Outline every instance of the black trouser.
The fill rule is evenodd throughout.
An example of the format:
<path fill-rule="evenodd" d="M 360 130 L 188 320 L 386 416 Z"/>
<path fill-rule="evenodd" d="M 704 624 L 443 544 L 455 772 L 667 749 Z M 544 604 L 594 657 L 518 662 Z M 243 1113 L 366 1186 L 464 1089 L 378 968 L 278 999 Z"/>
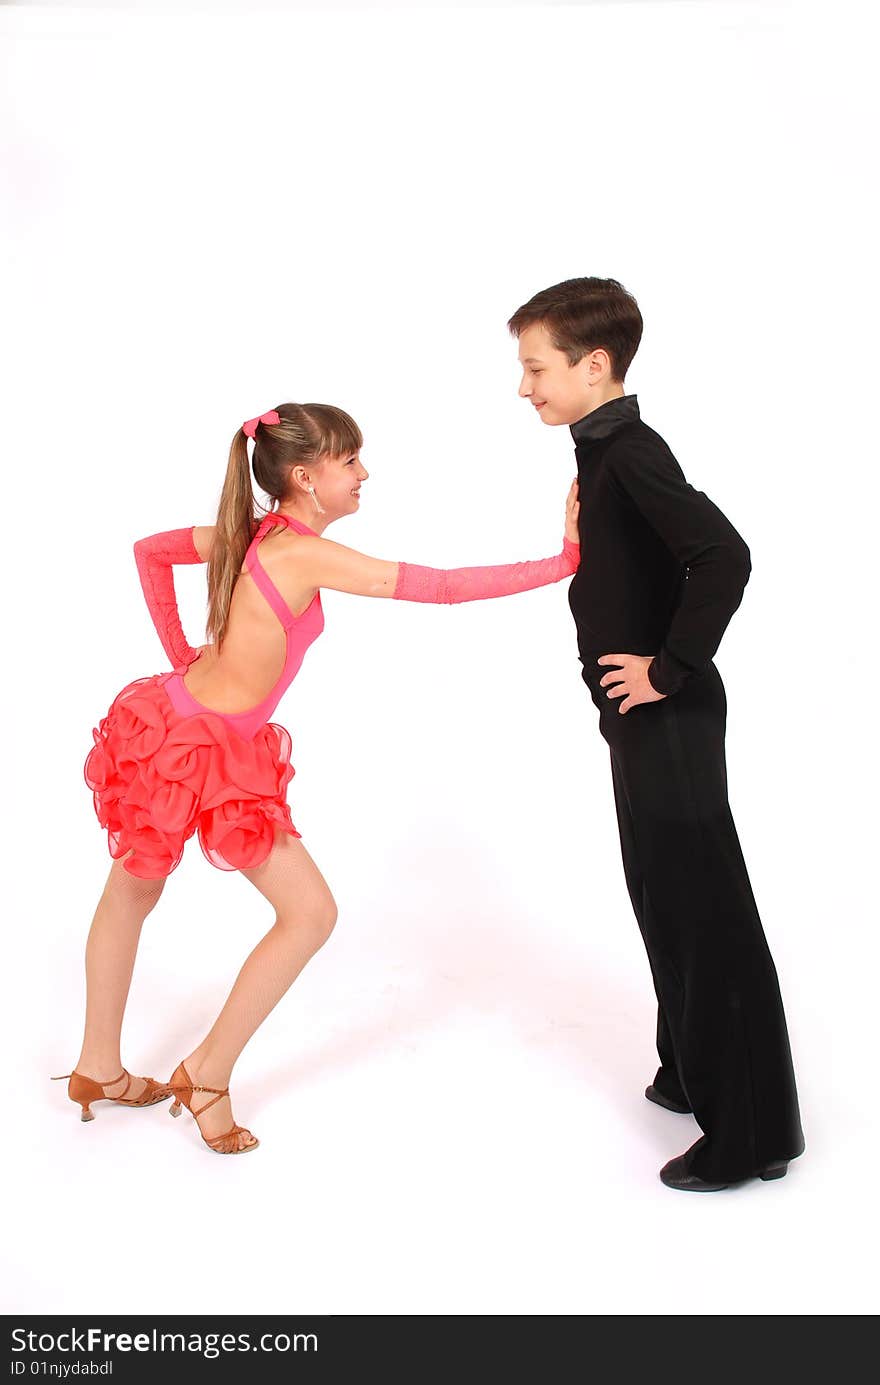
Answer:
<path fill-rule="evenodd" d="M 594 663 L 585 663 L 584 676 L 600 715 L 600 730 L 609 747 L 626 883 L 650 961 L 658 1003 L 657 1045 L 661 1064 L 653 1083 L 662 1094 L 690 1106 L 704 1134 L 688 1153 L 688 1168 L 700 1178 L 721 1181 L 750 1177 L 772 1161 L 795 1158 L 804 1148 L 789 1041 L 775 967 L 764 934 L 728 802 L 724 740 L 727 706 L 723 683 L 714 662 L 665 700 L 637 705 L 621 715 L 619 697 L 609 697 L 598 681 L 614 667 Z"/>

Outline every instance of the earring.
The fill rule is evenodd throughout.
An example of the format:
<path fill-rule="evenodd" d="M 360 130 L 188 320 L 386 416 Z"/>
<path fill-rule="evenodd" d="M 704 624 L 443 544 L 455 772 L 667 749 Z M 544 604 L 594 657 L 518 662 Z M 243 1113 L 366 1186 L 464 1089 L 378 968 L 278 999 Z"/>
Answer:
<path fill-rule="evenodd" d="M 308 490 L 311 495 L 317 511 L 320 513 L 325 513 L 325 511 L 318 500 L 315 493 L 315 489 L 313 485 L 309 485 Z"/>

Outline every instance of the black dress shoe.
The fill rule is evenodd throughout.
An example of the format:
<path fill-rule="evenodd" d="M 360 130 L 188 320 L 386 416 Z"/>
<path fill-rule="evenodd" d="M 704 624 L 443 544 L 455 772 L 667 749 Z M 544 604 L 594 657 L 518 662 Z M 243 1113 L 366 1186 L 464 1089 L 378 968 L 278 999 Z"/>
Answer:
<path fill-rule="evenodd" d="M 665 1096 L 656 1089 L 653 1085 L 649 1085 L 646 1089 L 644 1094 L 647 1099 L 664 1108 L 677 1113 L 691 1113 L 692 1109 L 690 1106 L 675 1102 Z"/>
<path fill-rule="evenodd" d="M 660 1171 L 660 1179 L 666 1186 L 680 1190 L 700 1192 L 711 1192 L 721 1190 L 731 1186 L 731 1182 L 713 1182 L 704 1180 L 688 1171 L 685 1162 L 686 1155 L 681 1155 L 669 1161 Z M 788 1168 L 788 1161 L 776 1161 L 752 1176 L 765 1181 L 784 1177 Z M 748 1180 L 733 1180 L 738 1183 Z"/>

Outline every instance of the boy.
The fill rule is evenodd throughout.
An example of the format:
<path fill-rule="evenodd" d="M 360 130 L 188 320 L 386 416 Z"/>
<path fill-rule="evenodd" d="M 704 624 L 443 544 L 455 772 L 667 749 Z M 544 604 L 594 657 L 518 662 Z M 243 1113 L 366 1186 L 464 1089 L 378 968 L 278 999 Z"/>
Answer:
<path fill-rule="evenodd" d="M 661 1065 L 645 1097 L 674 1112 L 693 1112 L 704 1135 L 659 1171 L 665 1185 L 681 1190 L 714 1191 L 751 1177 L 780 1178 L 804 1146 L 785 1018 L 774 965 L 760 921 L 728 802 L 724 744 L 727 697 L 713 657 L 748 580 L 751 554 L 739 534 L 707 496 L 690 486 L 664 440 L 641 420 L 636 396 L 624 393 L 624 377 L 642 337 L 642 318 L 634 298 L 614 279 L 588 277 L 565 281 L 536 294 L 509 319 L 523 371 L 520 389 L 546 425 L 571 427 L 579 478 L 581 564 L 568 592 L 583 671 L 609 751 L 626 883 L 648 955 L 658 1001 L 657 1046 Z"/>

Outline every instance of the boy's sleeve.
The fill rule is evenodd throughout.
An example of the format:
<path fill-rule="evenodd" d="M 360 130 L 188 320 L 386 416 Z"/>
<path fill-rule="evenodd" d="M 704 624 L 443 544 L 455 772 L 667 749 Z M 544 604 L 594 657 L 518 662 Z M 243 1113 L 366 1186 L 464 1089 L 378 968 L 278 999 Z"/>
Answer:
<path fill-rule="evenodd" d="M 712 660 L 731 617 L 740 604 L 752 568 L 747 544 L 720 510 L 705 494 L 690 485 L 670 450 L 657 441 L 627 438 L 610 448 L 605 458 L 609 473 L 670 550 L 689 571 L 663 644 L 648 668 L 648 679 L 656 691 L 670 696 Z"/>

